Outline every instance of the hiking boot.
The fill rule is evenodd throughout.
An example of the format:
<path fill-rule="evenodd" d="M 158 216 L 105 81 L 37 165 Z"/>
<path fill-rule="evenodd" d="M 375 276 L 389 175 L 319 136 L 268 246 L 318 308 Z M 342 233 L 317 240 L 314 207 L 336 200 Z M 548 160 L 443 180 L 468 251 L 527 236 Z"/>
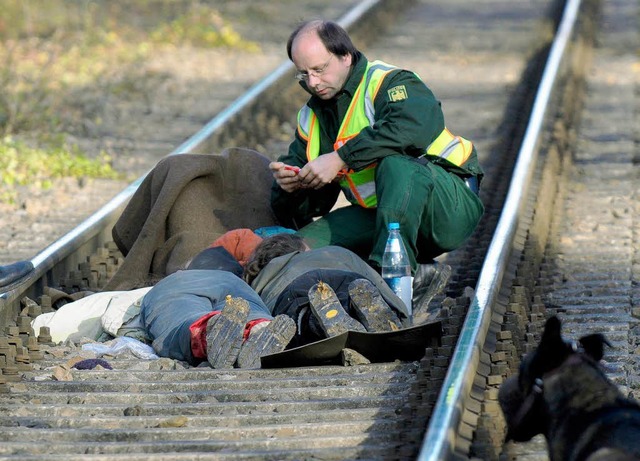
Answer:
<path fill-rule="evenodd" d="M 451 274 L 451 268 L 449 265 L 436 262 L 432 264 L 419 264 L 415 274 L 413 286 L 413 325 L 420 325 L 436 318 L 439 310 L 429 309 L 429 305 L 434 297 L 444 292 Z"/>
<path fill-rule="evenodd" d="M 276 353 L 283 351 L 296 333 L 296 325 L 293 319 L 285 315 L 278 315 L 271 321 L 256 325 L 252 329 L 247 340 L 243 344 L 237 359 L 237 366 L 240 368 L 260 368 L 261 364 L 260 357 Z"/>
<path fill-rule="evenodd" d="M 332 288 L 324 282 L 317 282 L 308 292 L 309 301 L 312 312 L 319 322 L 322 329 L 328 337 L 336 336 L 347 331 L 355 331 L 366 332 L 365 327 L 355 319 L 348 315 L 341 304 Z"/>
<path fill-rule="evenodd" d="M 377 287 L 367 279 L 356 279 L 349 284 L 349 295 L 352 307 L 356 313 L 358 319 L 364 326 L 368 332 L 373 332 L 396 331 L 402 327 L 401 321 L 391 307 L 386 303 Z"/>
<path fill-rule="evenodd" d="M 206 336 L 207 348 L 207 359 L 210 365 L 215 369 L 226 368 L 232 368 L 237 358 L 243 342 L 243 333 L 249 312 L 249 305 L 245 299 L 227 296 L 225 300 L 225 304 L 220 313 L 211 317 L 207 324 L 207 332 Z"/>

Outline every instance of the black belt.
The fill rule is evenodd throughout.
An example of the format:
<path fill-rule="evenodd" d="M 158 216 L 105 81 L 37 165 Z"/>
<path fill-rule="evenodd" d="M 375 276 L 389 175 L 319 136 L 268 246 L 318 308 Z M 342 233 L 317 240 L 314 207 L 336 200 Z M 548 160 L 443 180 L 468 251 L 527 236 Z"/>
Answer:
<path fill-rule="evenodd" d="M 476 176 L 472 176 L 470 177 L 464 178 L 464 181 L 467 186 L 473 192 L 477 195 L 479 195 L 479 187 L 478 180 Z"/>

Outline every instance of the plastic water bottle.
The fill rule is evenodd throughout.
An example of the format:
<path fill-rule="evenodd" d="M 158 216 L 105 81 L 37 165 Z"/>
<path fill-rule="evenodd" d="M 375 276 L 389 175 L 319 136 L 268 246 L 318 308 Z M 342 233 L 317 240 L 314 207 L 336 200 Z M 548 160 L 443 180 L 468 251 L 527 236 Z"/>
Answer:
<path fill-rule="evenodd" d="M 408 256 L 401 236 L 399 223 L 393 222 L 388 224 L 388 229 L 389 233 L 382 262 L 382 277 L 394 292 L 404 303 L 410 316 L 412 313 L 412 285 L 411 268 Z"/>

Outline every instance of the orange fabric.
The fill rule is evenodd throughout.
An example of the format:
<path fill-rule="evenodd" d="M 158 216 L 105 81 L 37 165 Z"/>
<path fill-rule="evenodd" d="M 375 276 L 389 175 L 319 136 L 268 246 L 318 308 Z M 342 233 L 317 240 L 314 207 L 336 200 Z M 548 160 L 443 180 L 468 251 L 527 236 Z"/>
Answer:
<path fill-rule="evenodd" d="M 227 232 L 213 242 L 210 247 L 222 246 L 226 250 L 244 267 L 252 253 L 262 240 L 262 238 L 255 234 L 252 230 L 244 228 L 239 229 L 235 229 Z"/>

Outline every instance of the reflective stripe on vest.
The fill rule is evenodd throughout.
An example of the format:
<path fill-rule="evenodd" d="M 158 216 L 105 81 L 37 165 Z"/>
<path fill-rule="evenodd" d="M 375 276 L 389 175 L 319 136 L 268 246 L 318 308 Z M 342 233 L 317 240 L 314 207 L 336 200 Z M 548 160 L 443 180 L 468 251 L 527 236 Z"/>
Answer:
<path fill-rule="evenodd" d="M 453 135 L 446 127 L 435 140 L 427 147 L 425 155 L 430 156 L 437 156 L 442 158 L 457 166 L 460 166 L 465 163 L 471 154 L 473 149 L 473 144 L 469 141 L 462 137 Z"/>
<path fill-rule="evenodd" d="M 336 150 L 366 127 L 371 126 L 375 123 L 375 114 L 373 102 L 385 76 L 396 68 L 380 61 L 375 61 L 367 64 L 367 68 L 361 81 L 356 90 L 340 128 L 334 146 Z M 374 163 L 357 172 L 350 170 L 342 170 L 339 175 L 341 188 L 347 199 L 352 203 L 367 208 L 374 208 L 377 204 L 377 199 L 375 193 L 375 172 L 376 164 Z M 307 141 L 307 160 L 311 161 L 319 156 L 320 150 L 320 136 L 317 127 L 317 118 L 311 109 L 305 105 L 298 114 L 298 130 L 301 137 Z"/>
<path fill-rule="evenodd" d="M 397 68 L 381 61 L 374 61 L 368 63 L 362 80 L 358 86 L 342 123 L 334 145 L 334 151 L 343 146 L 363 129 L 375 123 L 374 101 L 378 91 L 387 74 Z M 375 178 L 376 162 L 359 171 L 344 170 L 339 173 L 341 187 L 347 199 L 352 203 L 368 208 L 374 208 L 377 204 L 377 199 L 375 193 Z M 473 144 L 464 138 L 454 135 L 445 127 L 435 140 L 426 148 L 424 156 L 438 156 L 457 166 L 464 164 L 471 154 L 473 149 Z M 306 155 L 309 162 L 320 156 L 320 132 L 318 125 L 317 117 L 306 104 L 299 112 L 297 117 L 299 134 L 307 143 Z"/>

